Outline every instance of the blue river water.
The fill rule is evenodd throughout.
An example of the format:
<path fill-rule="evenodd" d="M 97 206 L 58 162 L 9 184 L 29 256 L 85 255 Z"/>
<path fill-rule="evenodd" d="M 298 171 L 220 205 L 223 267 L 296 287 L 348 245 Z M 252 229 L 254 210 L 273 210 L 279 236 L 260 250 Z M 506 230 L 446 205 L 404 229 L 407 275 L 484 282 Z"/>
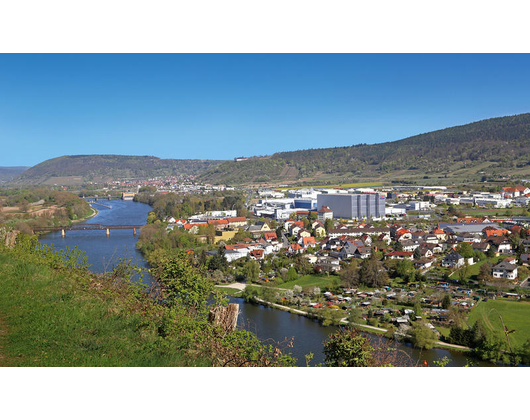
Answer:
<path fill-rule="evenodd" d="M 108 237 L 105 231 L 66 231 L 65 237 L 61 237 L 61 232 L 55 232 L 44 235 L 40 239 L 41 244 L 53 245 L 55 249 L 63 249 L 76 247 L 85 252 L 91 271 L 98 273 L 112 272 L 113 267 L 118 264 L 120 259 L 130 259 L 134 265 L 143 268 L 147 268 L 147 263 L 139 251 L 135 248 L 138 237 L 134 235 L 132 229 L 128 230 L 111 230 Z M 81 224 L 126 225 L 145 225 L 148 213 L 152 208 L 148 205 L 131 201 L 99 199 L 98 203 L 112 208 L 108 208 L 95 204 L 91 205 L 99 212 L 96 216 Z M 143 281 L 146 285 L 150 285 L 152 278 L 145 273 Z"/>
<path fill-rule="evenodd" d="M 239 326 L 255 333 L 260 339 L 270 343 L 280 343 L 280 348 L 292 354 L 297 360 L 299 366 L 306 366 L 305 355 L 313 353 L 310 367 L 324 362 L 323 343 L 331 333 L 335 332 L 338 327 L 324 327 L 317 321 L 301 316 L 255 304 L 247 303 L 242 299 L 232 298 L 231 301 L 240 305 Z M 137 267 L 147 268 L 147 264 L 140 252 L 135 247 L 138 237 L 133 235 L 132 230 L 111 230 L 108 237 L 105 231 L 67 231 L 64 239 L 59 231 L 45 235 L 39 240 L 43 244 L 53 245 L 57 249 L 72 248 L 76 247 L 85 252 L 92 271 L 99 273 L 109 272 L 121 259 L 131 259 Z M 104 204 L 112 208 L 94 205 L 99 213 L 84 223 L 89 224 L 119 225 L 144 225 L 151 207 L 145 204 L 119 200 L 101 200 L 99 204 Z M 439 360 L 446 356 L 450 359 L 449 366 L 464 366 L 469 362 L 462 353 L 439 349 L 420 351 L 406 344 L 401 344 L 397 347 L 405 353 L 408 365 L 422 365 L 426 360 L 430 367 L 435 360 Z M 152 278 L 147 274 L 142 280 L 148 287 L 151 283 Z M 294 347 L 286 347 L 290 339 L 294 339 Z M 382 340 L 374 335 L 369 335 L 374 342 Z M 485 362 L 476 363 L 481 366 L 489 366 Z"/>

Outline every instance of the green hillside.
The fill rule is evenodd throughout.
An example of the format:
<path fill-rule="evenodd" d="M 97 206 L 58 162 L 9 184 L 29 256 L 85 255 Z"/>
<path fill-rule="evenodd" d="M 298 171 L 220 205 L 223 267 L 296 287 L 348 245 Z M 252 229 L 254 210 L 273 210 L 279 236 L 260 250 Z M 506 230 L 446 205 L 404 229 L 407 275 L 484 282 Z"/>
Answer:
<path fill-rule="evenodd" d="M 373 181 L 416 182 L 436 184 L 447 184 L 453 182 L 479 181 L 509 175 L 516 177 L 530 177 L 530 113 L 513 116 L 495 118 L 418 135 L 401 140 L 371 145 L 363 144 L 346 147 L 301 150 L 278 153 L 265 157 L 257 157 L 239 162 L 226 162 L 208 171 L 199 178 L 203 181 L 232 184 L 251 183 L 265 183 L 302 181 L 306 183 L 317 182 L 325 183 L 351 181 Z"/>
<path fill-rule="evenodd" d="M 57 184 L 80 184 L 84 182 L 102 182 L 119 179 L 133 179 L 164 176 L 198 175 L 218 165 L 222 161 L 204 160 L 174 159 L 162 159 L 151 156 L 96 155 L 75 155 L 73 156 L 63 156 L 45 161 L 27 170 L 11 182 L 15 184 L 31 184 L 35 185 L 46 184 L 50 185 Z"/>
<path fill-rule="evenodd" d="M 353 146 L 302 150 L 277 153 L 270 156 L 254 157 L 240 161 L 165 159 L 149 156 L 94 155 L 64 156 L 45 161 L 25 171 L 11 182 L 17 184 L 60 184 L 64 185 L 88 182 L 102 182 L 117 179 L 130 179 L 162 176 L 197 175 L 199 182 L 234 185 L 258 184 L 323 185 L 340 183 L 369 182 L 425 184 L 429 185 L 477 182 L 510 178 L 519 179 L 530 178 L 530 113 L 513 116 L 495 118 L 418 135 L 397 141 L 369 145 L 361 144 Z"/>

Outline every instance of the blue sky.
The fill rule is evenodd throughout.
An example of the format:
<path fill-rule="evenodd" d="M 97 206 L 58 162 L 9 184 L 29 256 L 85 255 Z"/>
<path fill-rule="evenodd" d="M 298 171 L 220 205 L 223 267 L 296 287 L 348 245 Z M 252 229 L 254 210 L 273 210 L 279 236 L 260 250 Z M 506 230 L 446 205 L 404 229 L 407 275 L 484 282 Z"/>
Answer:
<path fill-rule="evenodd" d="M 152 155 L 164 158 L 193 159 L 232 159 L 237 156 L 265 155 L 280 151 L 393 141 L 417 134 L 493 117 L 530 112 L 530 56 L 501 54 L 414 54 L 165 54 L 0 54 L 0 166 L 32 165 L 57 156 L 79 154 L 107 154 Z"/>

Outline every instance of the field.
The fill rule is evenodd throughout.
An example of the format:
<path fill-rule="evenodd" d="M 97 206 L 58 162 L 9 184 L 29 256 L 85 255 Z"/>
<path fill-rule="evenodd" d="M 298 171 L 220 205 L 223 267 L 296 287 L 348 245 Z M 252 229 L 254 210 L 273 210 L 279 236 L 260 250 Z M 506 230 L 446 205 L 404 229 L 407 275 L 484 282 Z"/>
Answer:
<path fill-rule="evenodd" d="M 520 302 L 504 299 L 480 301 L 470 313 L 468 324 L 473 325 L 478 319 L 482 320 L 486 328 L 492 331 L 496 331 L 499 337 L 505 340 L 505 336 L 503 332 L 502 325 L 499 315 L 500 314 L 506 327 L 510 330 L 516 331 L 509 335 L 511 343 L 514 348 L 522 346 L 526 340 L 530 340 L 530 302 Z"/>

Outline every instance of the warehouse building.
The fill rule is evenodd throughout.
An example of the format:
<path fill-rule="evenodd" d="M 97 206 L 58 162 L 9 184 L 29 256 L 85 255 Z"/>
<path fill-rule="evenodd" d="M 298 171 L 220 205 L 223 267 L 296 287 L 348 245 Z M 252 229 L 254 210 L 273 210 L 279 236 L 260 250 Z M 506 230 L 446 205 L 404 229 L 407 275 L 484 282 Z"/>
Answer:
<path fill-rule="evenodd" d="M 379 218 L 385 216 L 385 197 L 378 194 L 319 194 L 317 197 L 318 209 L 325 205 L 332 210 L 335 218 L 357 219 L 364 218 Z"/>

